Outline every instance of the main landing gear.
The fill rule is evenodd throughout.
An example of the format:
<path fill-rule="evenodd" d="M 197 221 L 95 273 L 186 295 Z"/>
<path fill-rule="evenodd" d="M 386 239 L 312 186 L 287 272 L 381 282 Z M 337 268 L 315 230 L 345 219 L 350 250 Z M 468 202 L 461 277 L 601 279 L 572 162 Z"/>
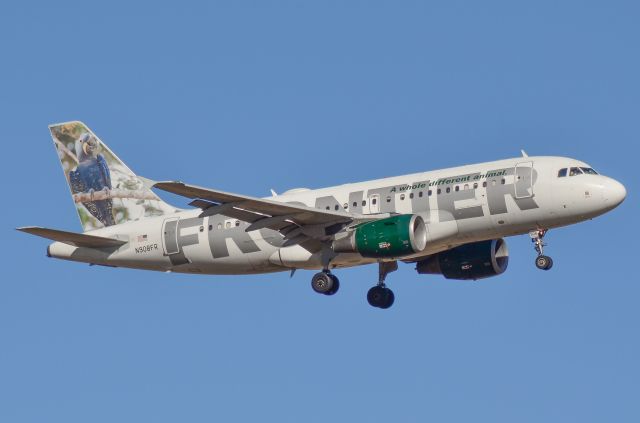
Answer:
<path fill-rule="evenodd" d="M 326 295 L 334 295 L 338 291 L 340 286 L 339 279 L 334 275 L 327 269 L 326 269 L 321 272 L 315 274 L 311 281 L 311 285 L 313 290 L 318 293 Z"/>
<path fill-rule="evenodd" d="M 387 288 L 384 282 L 388 274 L 399 269 L 396 260 L 391 262 L 379 262 L 379 279 L 378 284 L 370 289 L 367 294 L 367 300 L 371 306 L 383 309 L 387 309 L 393 305 L 395 298 L 393 291 L 391 289 Z"/>
<path fill-rule="evenodd" d="M 534 245 L 535 250 L 538 254 L 536 259 L 535 264 L 537 268 L 543 270 L 547 270 L 551 269 L 553 265 L 553 261 L 551 257 L 544 255 L 543 249 L 546 244 L 542 241 L 548 229 L 539 229 L 529 233 L 530 236 Z"/>
<path fill-rule="evenodd" d="M 383 309 L 387 309 L 393 305 L 395 298 L 393 291 L 384 284 L 387 275 L 392 272 L 397 270 L 398 266 L 396 261 L 390 262 L 379 262 L 379 277 L 378 284 L 370 289 L 367 294 L 367 300 L 371 306 Z M 326 295 L 334 295 L 339 289 L 340 283 L 338 278 L 327 269 L 317 273 L 312 277 L 311 286 L 315 292 Z"/>

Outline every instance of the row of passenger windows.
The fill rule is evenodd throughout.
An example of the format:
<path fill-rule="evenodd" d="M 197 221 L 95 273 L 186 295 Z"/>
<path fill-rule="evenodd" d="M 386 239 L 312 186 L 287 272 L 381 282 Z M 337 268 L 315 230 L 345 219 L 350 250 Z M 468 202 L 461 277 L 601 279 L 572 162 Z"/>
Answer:
<path fill-rule="evenodd" d="M 217 223 L 217 230 L 228 229 L 240 226 L 240 220 L 231 221 L 233 220 L 227 220 L 223 223 L 221 222 Z M 463 186 L 457 185 L 453 188 L 456 193 L 461 190 L 467 190 L 472 187 L 468 184 L 464 184 Z M 421 191 L 417 192 L 417 197 L 422 198 L 425 193 L 429 196 L 433 196 L 434 190 L 429 190 L 427 191 Z M 416 193 L 412 192 L 407 195 L 403 193 L 399 196 L 401 201 L 407 198 L 413 199 Z M 377 198 L 371 198 L 371 205 L 377 205 Z M 449 193 L 452 191 L 451 186 L 444 189 L 444 193 Z M 439 187 L 435 192 L 438 195 L 442 194 L 443 190 Z M 361 204 L 363 207 L 367 205 L 367 200 L 362 200 Z M 477 189 L 479 185 L 477 182 L 472 185 L 473 189 Z M 348 209 L 350 204 L 344 203 L 342 208 Z M 392 196 L 387 196 L 386 201 L 391 203 Z M 503 178 L 499 181 L 503 186 L 506 182 L 504 178 Z M 491 181 L 492 186 L 498 185 L 496 180 Z M 213 225 L 208 225 L 208 230 L 213 231 Z M 483 181 L 482 187 L 487 187 L 487 181 Z M 336 211 L 340 209 L 340 206 L 336 204 L 334 208 Z M 565 175 L 557 175 L 560 176 L 566 176 L 567 169 L 563 169 L 559 172 L 565 171 Z M 354 201 L 352 205 L 357 208 L 358 202 Z M 199 231 L 204 232 L 204 226 L 200 226 Z M 330 210 L 330 206 L 326 206 L 326 210 Z M 592 169 L 588 169 L 595 174 L 597 174 Z"/>
<path fill-rule="evenodd" d="M 597 175 L 598 174 L 594 169 L 586 167 L 572 167 L 570 168 L 564 168 L 559 170 L 558 173 L 558 177 L 575 176 L 583 174 Z"/>
<path fill-rule="evenodd" d="M 233 227 L 239 227 L 241 223 L 239 220 L 226 220 L 223 226 L 222 222 L 217 223 L 217 229 L 220 230 L 224 228 L 225 229 L 229 229 Z M 211 225 L 208 225 L 208 230 L 211 231 L 213 230 L 213 225 L 209 224 Z M 199 229 L 200 233 L 204 231 L 204 226 L 200 226 Z"/>
<path fill-rule="evenodd" d="M 457 185 L 453 189 L 453 191 L 457 192 L 461 190 L 468 190 L 472 187 L 468 184 L 464 184 L 463 186 Z M 444 189 L 438 188 L 435 192 L 438 196 L 444 192 L 449 194 L 452 190 L 451 186 Z M 420 191 L 416 194 L 420 198 L 424 197 L 425 192 L 428 196 L 432 196 L 434 192 L 432 189 L 427 191 Z M 413 199 L 416 193 L 412 192 L 407 195 L 402 193 L 400 196 L 401 201 L 407 198 Z M 371 202 L 372 206 L 377 204 L 377 199 L 372 197 Z M 473 183 L 472 188 L 475 189 L 479 188 L 479 183 Z M 386 196 L 386 202 L 391 202 L 392 198 L 391 196 Z M 367 205 L 367 200 L 362 200 L 361 204 L 363 207 Z M 346 209 L 350 208 L 348 203 L 344 203 L 342 207 Z M 502 177 L 500 184 L 504 185 L 507 181 Z M 358 207 L 358 201 L 354 201 L 351 206 Z M 492 186 L 498 185 L 496 180 L 491 181 Z M 482 187 L 487 187 L 487 181 L 483 181 Z M 339 210 L 340 206 L 336 204 L 334 210 Z M 330 210 L 331 206 L 325 206 L 326 210 Z"/>

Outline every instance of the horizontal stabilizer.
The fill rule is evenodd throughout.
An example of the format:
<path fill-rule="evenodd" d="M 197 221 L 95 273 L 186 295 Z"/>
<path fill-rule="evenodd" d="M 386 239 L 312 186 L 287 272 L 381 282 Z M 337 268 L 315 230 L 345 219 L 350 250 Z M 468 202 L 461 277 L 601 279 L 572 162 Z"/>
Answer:
<path fill-rule="evenodd" d="M 78 247 L 96 248 L 117 247 L 127 243 L 125 241 L 116 239 L 84 234 L 51 229 L 39 227 L 19 227 L 17 230 L 70 245 Z"/>

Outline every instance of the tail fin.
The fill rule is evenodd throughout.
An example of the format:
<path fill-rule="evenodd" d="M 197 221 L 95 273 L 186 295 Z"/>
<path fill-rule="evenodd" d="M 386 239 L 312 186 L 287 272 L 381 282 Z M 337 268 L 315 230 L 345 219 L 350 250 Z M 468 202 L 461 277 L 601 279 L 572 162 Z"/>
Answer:
<path fill-rule="evenodd" d="M 159 216 L 175 212 L 175 208 L 162 201 L 156 194 L 151 191 L 146 179 L 136 176 L 83 122 L 73 121 L 49 126 L 50 131 L 84 231 L 88 231 L 153 216 Z"/>

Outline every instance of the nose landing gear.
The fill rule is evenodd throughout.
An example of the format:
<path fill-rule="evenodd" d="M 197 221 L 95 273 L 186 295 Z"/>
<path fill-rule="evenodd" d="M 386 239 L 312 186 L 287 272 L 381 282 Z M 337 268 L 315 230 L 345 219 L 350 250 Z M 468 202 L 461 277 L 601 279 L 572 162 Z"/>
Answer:
<path fill-rule="evenodd" d="M 367 294 L 367 300 L 371 306 L 383 309 L 387 309 L 393 305 L 395 298 L 393 291 L 391 289 L 387 288 L 384 282 L 388 274 L 399 269 L 396 260 L 391 262 L 379 262 L 379 279 L 378 284 L 370 289 Z"/>
<path fill-rule="evenodd" d="M 551 269 L 553 265 L 553 261 L 550 257 L 545 255 L 543 250 L 546 245 L 543 241 L 543 239 L 548 229 L 539 229 L 531 232 L 529 234 L 534 244 L 534 248 L 538 255 L 535 261 L 536 268 L 543 270 L 547 270 Z"/>

